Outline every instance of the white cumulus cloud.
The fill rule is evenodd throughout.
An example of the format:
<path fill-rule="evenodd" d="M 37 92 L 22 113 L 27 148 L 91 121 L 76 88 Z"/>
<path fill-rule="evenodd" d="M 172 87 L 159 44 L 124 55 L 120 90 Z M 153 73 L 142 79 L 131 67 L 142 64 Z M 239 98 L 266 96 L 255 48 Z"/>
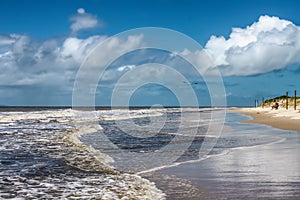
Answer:
<path fill-rule="evenodd" d="M 102 22 L 95 16 L 91 14 L 84 12 L 86 11 L 82 8 L 78 8 L 80 9 L 77 9 L 77 14 L 74 15 L 69 19 L 73 22 L 70 27 L 72 31 L 73 34 L 75 34 L 80 31 L 82 30 L 94 28 L 102 24 Z"/>
<path fill-rule="evenodd" d="M 233 28 L 231 33 L 228 39 L 222 36 L 218 37 L 216 36 L 212 36 L 205 46 L 205 48 L 212 58 L 214 62 L 225 76 L 238 75 L 254 75 L 282 69 L 294 63 L 300 63 L 300 57 L 298 56 L 300 52 L 300 27 L 289 21 L 281 19 L 277 17 L 261 16 L 258 21 L 245 28 Z"/>
<path fill-rule="evenodd" d="M 23 85 L 30 86 L 34 85 L 45 86 L 53 85 L 58 86 L 63 90 L 71 91 L 76 73 L 82 63 L 87 56 L 97 45 L 105 40 L 108 36 L 97 35 L 91 36 L 85 39 L 80 39 L 76 37 L 70 37 L 66 38 L 62 41 L 54 39 L 51 39 L 40 42 L 32 40 L 29 36 L 20 35 L 6 44 L 5 48 L 0 46 L 0 86 L 5 86 L 14 87 Z M 125 50 L 130 47 L 139 45 L 142 40 L 142 36 L 129 36 L 126 41 L 116 38 L 117 42 L 111 46 L 106 48 L 107 52 L 106 53 L 113 56 L 118 51 Z M 96 55 L 100 64 L 103 52 L 100 52 Z M 130 69 L 134 67 L 129 65 L 124 67 L 123 70 Z M 1 36 L 4 38 L 11 38 L 8 36 Z"/>
<path fill-rule="evenodd" d="M 135 65 L 124 65 L 120 67 L 116 70 L 122 72 L 124 71 L 128 71 L 131 70 L 137 66 Z"/>
<path fill-rule="evenodd" d="M 0 35 L 0 46 L 10 45 L 11 44 L 15 42 L 16 40 L 17 38 L 18 40 L 19 35 L 13 34 L 9 34 L 11 35 Z"/>
<path fill-rule="evenodd" d="M 77 9 L 77 12 L 80 14 L 84 14 L 85 12 L 86 11 L 82 8 L 78 8 L 80 9 Z"/>

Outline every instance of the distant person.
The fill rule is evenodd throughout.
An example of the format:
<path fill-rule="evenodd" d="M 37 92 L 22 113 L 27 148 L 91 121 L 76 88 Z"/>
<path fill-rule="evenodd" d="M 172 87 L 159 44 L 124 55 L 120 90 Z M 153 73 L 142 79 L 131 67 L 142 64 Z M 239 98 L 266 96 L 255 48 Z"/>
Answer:
<path fill-rule="evenodd" d="M 276 102 L 273 106 L 272 104 L 272 109 L 274 109 L 278 110 L 279 106 L 280 105 Z"/>

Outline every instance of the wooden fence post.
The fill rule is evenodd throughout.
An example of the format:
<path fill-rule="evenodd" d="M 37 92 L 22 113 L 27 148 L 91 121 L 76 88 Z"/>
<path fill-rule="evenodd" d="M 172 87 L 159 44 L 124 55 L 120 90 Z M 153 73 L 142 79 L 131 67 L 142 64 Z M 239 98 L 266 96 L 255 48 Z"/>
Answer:
<path fill-rule="evenodd" d="M 294 90 L 294 110 L 298 109 L 297 108 L 297 103 L 296 105 L 297 101 L 296 98 L 297 98 L 296 94 L 296 90 Z"/>
<path fill-rule="evenodd" d="M 288 92 L 286 92 L 286 110 L 288 110 Z"/>

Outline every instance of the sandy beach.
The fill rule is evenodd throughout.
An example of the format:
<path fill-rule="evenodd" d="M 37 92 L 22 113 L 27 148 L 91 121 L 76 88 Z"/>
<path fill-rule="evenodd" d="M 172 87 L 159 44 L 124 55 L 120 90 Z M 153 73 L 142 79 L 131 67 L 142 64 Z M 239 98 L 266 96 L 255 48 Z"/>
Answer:
<path fill-rule="evenodd" d="M 300 131 L 300 112 L 299 110 L 295 110 L 291 108 L 287 110 L 283 108 L 276 110 L 269 108 L 263 108 L 260 107 L 256 108 L 247 108 L 231 109 L 230 111 L 250 116 L 254 119 L 243 121 L 243 123 L 263 124 L 271 126 L 277 128 L 285 130 L 291 130 Z"/>
<path fill-rule="evenodd" d="M 235 137 L 240 138 L 240 141 L 262 141 L 255 144 L 247 145 L 240 145 L 236 148 L 227 148 L 226 153 L 209 158 L 200 162 L 188 163 L 158 171 L 153 174 L 146 177 L 155 182 L 157 186 L 167 194 L 167 199 L 263 199 L 299 199 L 300 193 L 299 186 L 299 165 L 300 161 L 298 156 L 300 139 L 299 134 L 300 125 L 299 127 L 300 114 L 298 111 L 290 110 L 276 110 L 257 108 L 241 108 L 232 110 L 228 114 L 226 124 L 232 127 L 232 130 L 225 131 L 220 139 Z M 165 183 L 161 180 L 164 176 L 168 177 L 169 182 Z M 246 117 L 241 115 L 253 116 L 253 120 L 246 120 Z M 269 126 L 262 126 L 258 124 L 263 124 Z"/>

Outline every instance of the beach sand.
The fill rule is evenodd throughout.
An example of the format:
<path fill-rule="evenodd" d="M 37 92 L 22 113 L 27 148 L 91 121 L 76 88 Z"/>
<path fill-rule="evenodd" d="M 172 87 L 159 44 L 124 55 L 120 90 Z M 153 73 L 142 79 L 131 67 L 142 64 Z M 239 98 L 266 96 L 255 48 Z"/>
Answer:
<path fill-rule="evenodd" d="M 248 147 L 234 148 L 228 151 L 226 154 L 209 158 L 200 162 L 188 163 L 169 168 L 164 169 L 145 175 L 145 177 L 156 183 L 157 187 L 163 190 L 167 195 L 167 200 L 182 199 L 196 200 L 201 199 L 209 200 L 216 199 L 273 199 L 300 199 L 300 159 L 299 155 L 300 145 L 300 112 L 292 110 L 276 110 L 256 108 L 231 109 L 232 113 L 228 113 L 229 117 L 234 120 L 233 130 L 239 129 L 242 133 L 254 134 L 256 138 L 257 136 L 269 134 L 270 138 L 275 138 L 274 142 Z M 251 116 L 255 119 L 243 121 L 237 127 L 238 122 L 235 113 Z M 258 123 L 275 127 L 279 129 L 257 125 Z M 241 120 L 246 119 L 243 116 Z"/>
<path fill-rule="evenodd" d="M 262 124 L 268 125 L 277 128 L 285 130 L 291 130 L 300 131 L 300 112 L 299 110 L 295 110 L 291 108 L 289 110 L 283 109 L 273 110 L 270 108 L 262 108 L 258 107 L 260 108 L 246 108 L 232 109 L 229 111 L 247 115 L 253 117 L 253 119 L 249 120 L 243 121 L 243 123 Z"/>

